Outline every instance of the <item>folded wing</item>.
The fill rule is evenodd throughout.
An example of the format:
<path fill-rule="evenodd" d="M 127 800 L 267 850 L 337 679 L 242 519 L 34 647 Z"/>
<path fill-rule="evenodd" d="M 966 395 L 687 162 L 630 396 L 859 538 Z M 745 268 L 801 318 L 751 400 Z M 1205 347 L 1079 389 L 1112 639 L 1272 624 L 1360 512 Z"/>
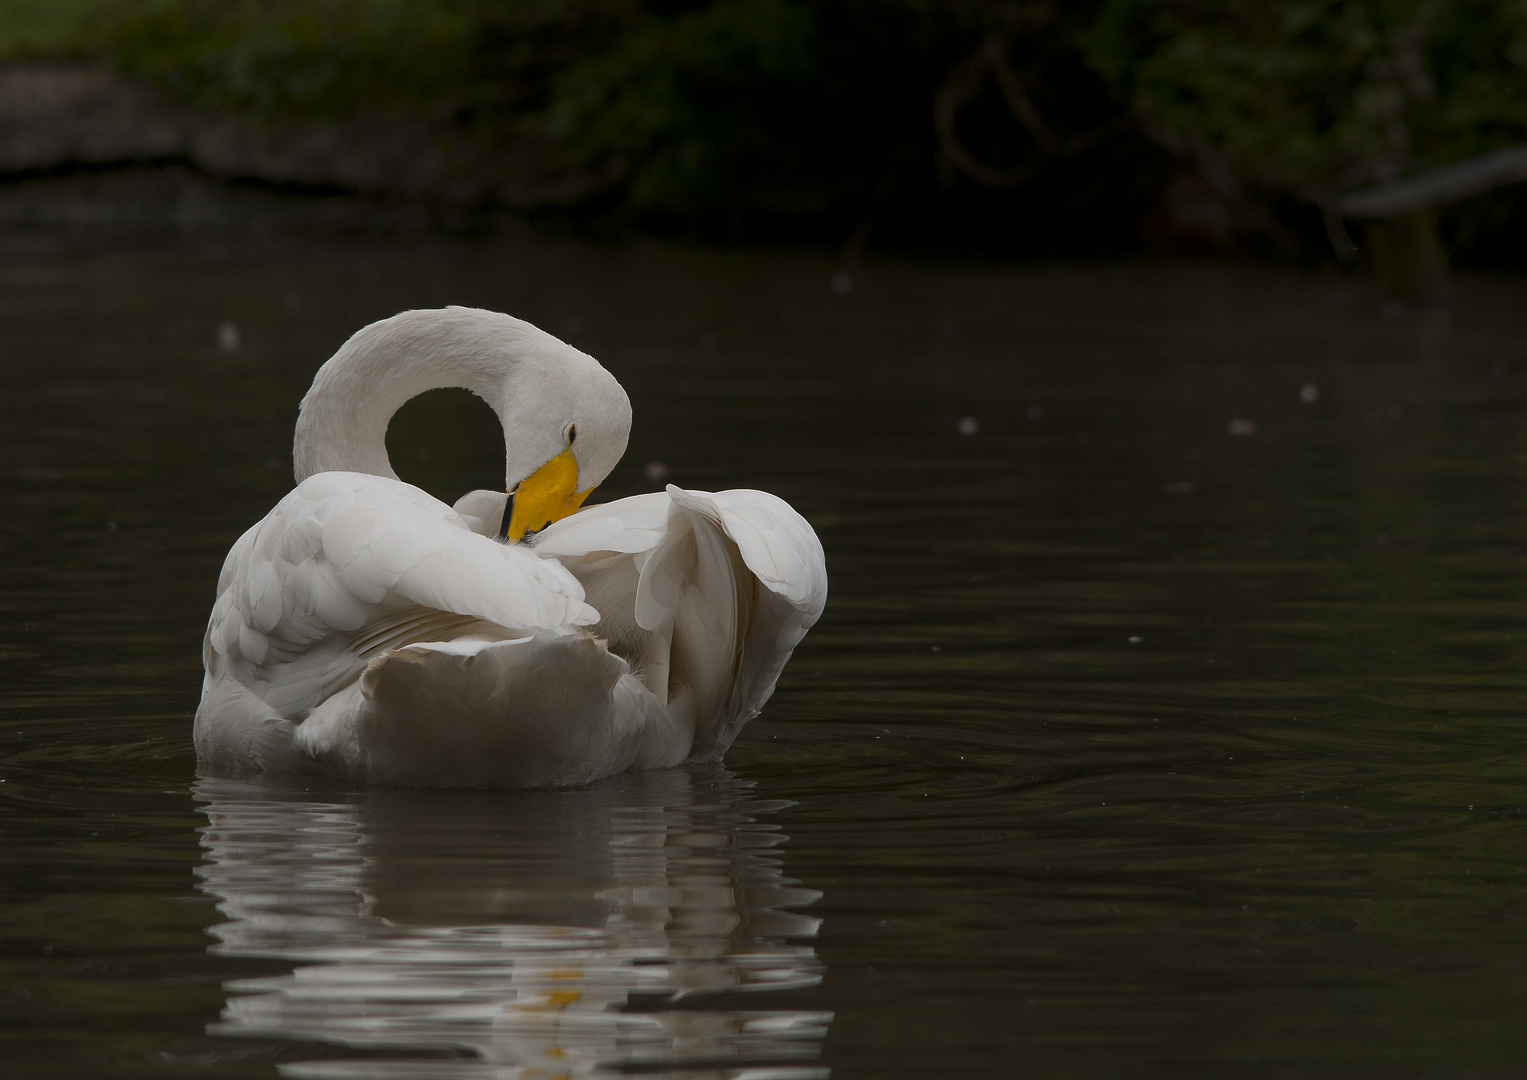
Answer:
<path fill-rule="evenodd" d="M 601 620 L 593 628 L 678 721 L 692 731 L 691 760 L 718 760 L 743 724 L 761 711 L 793 649 L 821 614 L 826 595 L 825 559 L 815 532 L 785 501 L 761 491 L 741 490 L 712 493 L 669 487 L 665 493 L 636 496 L 587 509 L 548 528 L 533 541 L 537 556 L 555 556 L 579 581 Z"/>
<path fill-rule="evenodd" d="M 332 471 L 305 480 L 235 544 L 224 566 L 204 649 L 209 680 L 229 675 L 282 718 L 299 718 L 358 676 L 372 655 L 411 641 L 446 640 L 480 631 L 499 638 L 586 625 L 597 619 L 576 579 L 557 563 L 474 534 L 442 503 L 400 480 Z"/>

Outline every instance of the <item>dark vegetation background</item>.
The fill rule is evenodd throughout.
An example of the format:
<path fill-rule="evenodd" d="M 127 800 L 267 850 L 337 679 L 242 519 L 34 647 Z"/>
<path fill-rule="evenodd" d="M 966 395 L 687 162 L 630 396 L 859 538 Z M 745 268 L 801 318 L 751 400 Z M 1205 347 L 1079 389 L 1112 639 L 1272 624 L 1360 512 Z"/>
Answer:
<path fill-rule="evenodd" d="M 1511 0 L 1096 0 L 1060 4 L 946 0 L 0 0 L 0 56 L 12 66 L 74 64 L 109 69 L 190 115 L 232 117 L 284 147 L 308 146 L 306 165 L 284 169 L 223 155 L 224 178 L 368 193 L 431 207 L 437 221 L 470 230 L 504 209 L 562 217 L 586 224 L 686 232 L 710 238 L 841 242 L 851 262 L 869 245 L 970 248 L 1002 254 L 1083 253 L 1137 249 L 1212 250 L 1303 262 L 1332 259 L 1330 204 L 1346 191 L 1527 140 L 1527 3 Z M 1449 206 L 1441 230 L 1455 260 L 1478 265 L 1527 266 L 1527 200 L 1519 184 Z M 334 167 L 312 164 L 315 131 L 328 132 Z M 352 163 L 392 141 L 370 172 Z"/>

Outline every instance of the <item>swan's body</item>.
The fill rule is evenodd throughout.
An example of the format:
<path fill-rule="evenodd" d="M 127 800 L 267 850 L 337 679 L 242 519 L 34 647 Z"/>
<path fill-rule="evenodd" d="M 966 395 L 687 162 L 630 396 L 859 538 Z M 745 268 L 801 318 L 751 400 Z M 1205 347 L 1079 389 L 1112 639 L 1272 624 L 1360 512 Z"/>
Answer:
<path fill-rule="evenodd" d="M 618 384 L 597 362 L 529 325 L 496 313 L 454 308 L 401 314 L 360 331 L 319 371 L 299 418 L 294 449 L 298 486 L 234 545 L 225 563 L 204 644 L 205 681 L 194 733 L 198 757 L 217 773 L 318 769 L 365 782 L 445 786 L 581 784 L 631 768 L 658 768 L 720 756 L 769 697 L 784 663 L 821 611 L 827 587 L 821 547 L 808 524 L 783 501 L 759 491 L 687 492 L 677 488 L 573 512 L 624 451 L 630 409 Z M 429 389 L 463 385 L 488 401 L 505 425 L 507 491 L 470 493 L 452 508 L 394 476 L 384 454 L 386 423 L 406 400 Z"/>

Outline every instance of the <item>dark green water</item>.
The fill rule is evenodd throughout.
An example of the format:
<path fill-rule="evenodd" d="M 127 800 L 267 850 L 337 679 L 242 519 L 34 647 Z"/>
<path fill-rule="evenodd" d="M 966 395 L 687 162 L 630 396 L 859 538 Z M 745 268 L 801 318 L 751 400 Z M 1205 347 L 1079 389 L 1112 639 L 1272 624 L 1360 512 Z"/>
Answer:
<path fill-rule="evenodd" d="M 829 290 L 830 263 L 810 256 L 522 241 L 490 245 L 323 243 L 75 249 L 42 239 L 5 242 L 0 280 L 0 1071 L 8 1076 L 519 1078 L 631 1073 L 669 1078 L 1161 1077 L 1516 1077 L 1527 1053 L 1527 280 L 1463 279 L 1447 316 L 1387 316 L 1359 281 L 1214 265 L 987 267 L 907 263 L 870 266 L 846 296 Z M 527 317 L 599 356 L 630 390 L 637 419 L 627 460 L 596 499 L 650 489 L 649 462 L 691 488 L 762 487 L 786 497 L 817 525 L 829 557 L 828 610 L 720 770 L 655 774 L 554 794 L 377 792 L 197 781 L 188 737 L 200 679 L 199 638 L 226 547 L 288 489 L 290 424 L 312 372 L 354 328 L 402 308 L 455 301 Z M 393 452 L 403 474 L 448 497 L 495 479 L 494 432 L 480 407 L 443 393 L 400 415 Z M 221 321 L 238 327 L 238 349 L 218 348 Z"/>

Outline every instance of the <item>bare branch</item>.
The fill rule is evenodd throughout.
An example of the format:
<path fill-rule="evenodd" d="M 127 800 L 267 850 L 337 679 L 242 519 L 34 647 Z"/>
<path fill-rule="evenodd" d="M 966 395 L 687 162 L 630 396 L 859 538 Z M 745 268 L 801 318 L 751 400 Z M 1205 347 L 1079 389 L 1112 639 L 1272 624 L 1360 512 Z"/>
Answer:
<path fill-rule="evenodd" d="M 934 122 L 941 149 L 950 162 L 962 172 L 981 183 L 993 187 L 1011 187 L 1020 185 L 1033 177 L 1044 163 L 1046 146 L 1041 142 L 1041 153 L 1037 158 L 1016 166 L 1003 168 L 989 165 L 975 157 L 960 139 L 956 130 L 956 120 L 961 107 L 977 95 L 987 70 L 995 66 L 993 57 L 1000 58 L 1000 68 L 1007 70 L 1008 80 L 997 77 L 1005 99 L 1021 123 L 1033 134 L 1034 129 L 1014 104 L 1014 98 L 1005 83 L 1009 81 L 1017 86 L 1018 98 L 1053 144 L 1054 137 L 1038 115 L 1005 59 L 1007 40 L 994 35 L 953 69 L 935 97 Z"/>

